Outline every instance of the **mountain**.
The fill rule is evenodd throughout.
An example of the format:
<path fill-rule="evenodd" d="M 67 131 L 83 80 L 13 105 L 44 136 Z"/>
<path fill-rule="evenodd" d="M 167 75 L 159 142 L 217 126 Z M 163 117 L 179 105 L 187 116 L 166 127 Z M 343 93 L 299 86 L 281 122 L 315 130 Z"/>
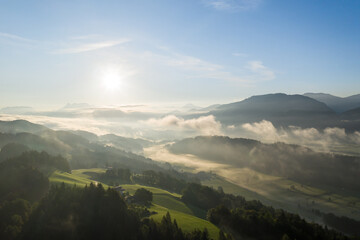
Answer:
<path fill-rule="evenodd" d="M 9 143 L 2 147 L 1 146 L 0 157 L 0 162 L 10 158 L 13 158 L 21 155 L 21 154 L 30 150 L 28 147 L 22 144 L 16 143 Z"/>
<path fill-rule="evenodd" d="M 76 131 L 71 132 L 82 137 L 93 143 L 100 143 L 105 145 L 114 147 L 125 151 L 129 151 L 138 154 L 143 154 L 143 148 L 153 145 L 154 144 L 150 141 L 144 139 L 134 138 L 129 138 L 120 136 L 113 134 L 109 134 L 98 136 L 97 135 L 90 132 L 85 131 Z"/>
<path fill-rule="evenodd" d="M 192 111 L 197 110 L 202 108 L 200 107 L 190 103 L 187 104 L 181 107 L 181 110 L 186 111 Z"/>
<path fill-rule="evenodd" d="M 215 104 L 211 105 L 207 107 L 200 109 L 203 111 L 209 111 L 217 109 L 220 105 L 221 107 L 221 104 Z"/>
<path fill-rule="evenodd" d="M 349 121 L 360 121 L 360 107 L 353 109 L 342 113 L 341 115 L 342 119 Z"/>
<path fill-rule="evenodd" d="M 31 133 L 37 133 L 48 130 L 48 128 L 44 126 L 37 124 L 35 124 L 25 120 L 16 120 L 12 121 L 0 121 L 0 132 L 5 133 L 18 133 L 22 132 Z"/>
<path fill-rule="evenodd" d="M 335 112 L 340 113 L 353 109 L 360 107 L 360 94 L 355 95 L 343 98 L 323 93 L 306 93 L 303 95 L 312 98 L 316 100 L 324 103 L 334 110 Z"/>
<path fill-rule="evenodd" d="M 291 125 L 305 127 L 322 127 L 334 125 L 337 123 L 339 118 L 335 112 L 323 103 L 308 97 L 300 95 L 288 95 L 279 93 L 277 94 L 273 94 L 253 96 L 242 101 L 218 106 L 215 110 L 210 111 L 205 115 L 214 115 L 218 121 L 225 125 L 237 125 L 246 123 L 257 122 L 264 120 L 271 121 L 276 127 L 287 127 Z"/>
<path fill-rule="evenodd" d="M 25 149 L 34 150 L 39 152 L 44 151 L 52 155 L 61 155 L 67 158 L 70 164 L 73 169 L 79 168 L 104 167 L 110 165 L 118 167 L 128 168 L 134 171 L 153 170 L 159 170 L 163 169 L 150 159 L 144 157 L 130 152 L 129 149 L 123 150 L 128 147 L 129 141 L 124 143 L 120 141 L 123 138 L 114 135 L 118 142 L 113 143 L 123 147 L 112 147 L 111 144 L 105 144 L 101 140 L 96 142 L 92 142 L 82 136 L 66 131 L 55 131 L 45 127 L 22 120 L 17 120 L 8 122 L 4 121 L 0 122 L 0 149 L 5 148 L 2 161 L 8 156 L 19 155 L 13 153 L 13 149 L 18 149 L 19 153 Z M 135 143 L 146 145 L 147 141 L 142 139 L 138 140 L 134 139 Z M 8 149 L 10 143 L 10 149 Z"/>
<path fill-rule="evenodd" d="M 110 146 L 113 146 L 122 150 L 126 151 L 130 151 L 134 153 L 141 154 L 143 153 L 143 149 L 144 147 L 148 147 L 152 145 L 152 142 L 142 139 L 137 139 L 129 138 L 118 136 L 114 134 L 106 134 L 108 135 L 103 135 L 99 137 L 99 141 Z"/>

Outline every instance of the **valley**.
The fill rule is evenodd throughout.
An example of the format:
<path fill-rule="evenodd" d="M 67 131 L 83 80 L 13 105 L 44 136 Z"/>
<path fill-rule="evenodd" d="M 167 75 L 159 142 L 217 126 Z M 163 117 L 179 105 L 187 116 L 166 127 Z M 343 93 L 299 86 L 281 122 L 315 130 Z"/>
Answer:
<path fill-rule="evenodd" d="M 302 184 L 282 177 L 278 177 L 265 174 L 246 168 L 237 168 L 227 164 L 214 163 L 214 161 L 201 158 L 191 154 L 175 154 L 170 152 L 163 146 L 156 146 L 145 149 L 145 155 L 156 161 L 168 162 L 185 171 L 210 171 L 217 175 L 210 179 L 202 180 L 202 184 L 214 187 L 216 190 L 219 185 L 223 188 L 225 192 L 240 195 L 250 200 L 252 199 L 259 200 L 269 205 L 279 208 L 283 208 L 291 212 L 297 213 L 312 221 L 321 221 L 312 213 L 312 209 L 317 209 L 323 212 L 331 212 L 341 216 L 346 216 L 360 220 L 360 213 L 359 209 L 360 203 L 360 196 L 357 192 L 344 190 L 327 186 L 320 187 Z"/>

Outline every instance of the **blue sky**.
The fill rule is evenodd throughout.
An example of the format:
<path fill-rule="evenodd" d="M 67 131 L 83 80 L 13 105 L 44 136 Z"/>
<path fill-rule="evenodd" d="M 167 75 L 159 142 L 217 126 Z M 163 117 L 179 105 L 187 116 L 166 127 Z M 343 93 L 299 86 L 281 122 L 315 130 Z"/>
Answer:
<path fill-rule="evenodd" d="M 142 0 L 126 1 L 34 1 L 0 0 L 0 106 L 30 105 L 35 107 L 60 106 L 68 102 L 85 102 L 98 105 L 116 105 L 146 103 L 193 103 L 203 105 L 235 101 L 254 95 L 278 92 L 290 93 L 325 92 L 340 96 L 346 96 L 360 93 L 360 1 L 344 1 L 234 0 L 191 0 L 175 1 L 171 0 L 153 1 Z"/>

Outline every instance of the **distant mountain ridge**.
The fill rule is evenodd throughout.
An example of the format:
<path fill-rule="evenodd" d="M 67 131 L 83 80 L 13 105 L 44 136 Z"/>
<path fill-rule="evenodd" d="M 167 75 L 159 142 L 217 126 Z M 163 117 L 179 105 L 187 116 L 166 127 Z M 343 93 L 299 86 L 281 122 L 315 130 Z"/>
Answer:
<path fill-rule="evenodd" d="M 213 110 L 201 115 L 214 115 L 218 121 L 226 125 L 237 125 L 247 123 L 258 122 L 264 120 L 271 121 L 275 126 L 286 127 L 290 126 L 313 127 L 322 127 L 335 125 L 339 119 L 339 116 L 330 108 L 325 104 L 314 99 L 300 95 L 289 95 L 281 93 L 275 93 L 277 94 L 272 94 L 253 96 L 242 101 L 218 106 Z M 191 115 L 191 117 L 195 117 L 197 115 Z"/>
<path fill-rule="evenodd" d="M 303 95 L 312 98 L 316 100 L 324 103 L 338 113 L 341 113 L 360 107 L 360 94 L 354 95 L 348 97 L 344 97 L 344 98 L 331 95 L 332 94 L 320 93 L 306 93 Z"/>
<path fill-rule="evenodd" d="M 37 124 L 35 124 L 25 120 L 15 120 L 13 121 L 0 121 L 0 132 L 5 133 L 20 133 L 24 132 L 29 133 L 37 133 L 49 130 L 47 127 Z"/>

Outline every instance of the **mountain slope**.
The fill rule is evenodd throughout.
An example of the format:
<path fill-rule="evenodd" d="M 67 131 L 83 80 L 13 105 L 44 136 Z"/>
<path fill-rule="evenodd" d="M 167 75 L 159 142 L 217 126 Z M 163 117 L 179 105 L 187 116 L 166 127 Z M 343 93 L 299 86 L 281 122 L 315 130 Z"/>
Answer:
<path fill-rule="evenodd" d="M 195 229 L 200 229 L 207 228 L 211 237 L 213 237 L 215 240 L 219 233 L 219 229 L 214 225 L 208 221 L 202 218 L 200 218 L 195 210 L 202 211 L 188 206 L 181 201 L 181 195 L 175 193 L 171 193 L 165 190 L 158 188 L 135 184 L 127 184 L 121 186 L 128 192 L 133 195 L 137 189 L 144 188 L 153 193 L 153 203 L 148 210 L 157 213 L 150 217 L 159 222 L 168 211 L 184 231 L 191 231 Z M 83 187 L 93 182 L 89 173 L 94 171 L 98 172 L 102 169 L 78 169 L 80 170 L 75 170 L 70 174 L 57 171 L 52 174 L 50 178 L 50 183 L 55 184 L 60 184 L 63 182 L 66 184 L 72 185 L 76 184 L 78 186 Z M 103 187 L 107 187 L 108 186 L 102 182 Z M 201 212 L 201 215 L 206 215 L 206 212 Z"/>
<path fill-rule="evenodd" d="M 0 132 L 7 133 L 18 133 L 22 132 L 33 133 L 39 133 L 43 131 L 48 130 L 48 128 L 44 126 L 37 124 L 35 124 L 25 120 L 15 120 L 13 121 L 0 121 Z"/>
<path fill-rule="evenodd" d="M 323 93 L 306 93 L 303 95 L 312 98 L 316 100 L 324 103 L 336 112 L 340 113 L 353 109 L 360 107 L 360 94 L 355 95 L 343 98 Z"/>
<path fill-rule="evenodd" d="M 322 186 L 323 185 L 331 186 L 335 188 L 360 191 L 360 183 L 356 180 L 360 174 L 360 158 L 354 157 L 315 152 L 308 148 L 283 143 L 265 144 L 254 140 L 239 138 L 233 138 L 217 136 L 211 137 L 200 137 L 185 139 L 168 146 L 167 148 L 174 154 L 191 154 L 210 161 L 231 166 L 237 168 L 248 168 L 269 175 L 283 177 L 306 184 Z"/>
<path fill-rule="evenodd" d="M 273 94 L 254 96 L 239 102 L 232 103 L 219 106 L 216 110 L 210 111 L 208 114 L 214 115 L 222 124 L 229 125 L 235 125 L 252 122 L 258 122 L 264 120 L 270 121 L 276 126 L 288 127 L 288 126 L 292 125 L 304 127 L 322 127 L 336 124 L 338 120 L 338 117 L 335 112 L 324 104 L 311 98 L 299 95 L 289 95 L 278 93 L 280 94 Z"/>
<path fill-rule="evenodd" d="M 360 107 L 353 109 L 345 112 L 341 114 L 342 119 L 348 120 L 359 121 L 360 121 Z"/>
<path fill-rule="evenodd" d="M 114 147 L 108 146 L 101 142 L 91 142 L 83 137 L 67 131 L 55 131 L 36 124 L 21 120 L 9 122 L 0 122 L 0 128 L 12 133 L 0 133 L 0 148 L 12 143 L 23 145 L 31 150 L 41 151 L 45 151 L 53 155 L 61 155 L 69 159 L 72 168 L 105 167 L 110 164 L 119 167 L 124 167 L 129 168 L 135 171 L 150 170 L 158 170 L 162 169 L 150 159 Z M 23 130 L 26 132 L 14 133 L 10 130 L 17 132 Z M 29 133 L 31 132 L 36 132 L 37 134 Z"/>

